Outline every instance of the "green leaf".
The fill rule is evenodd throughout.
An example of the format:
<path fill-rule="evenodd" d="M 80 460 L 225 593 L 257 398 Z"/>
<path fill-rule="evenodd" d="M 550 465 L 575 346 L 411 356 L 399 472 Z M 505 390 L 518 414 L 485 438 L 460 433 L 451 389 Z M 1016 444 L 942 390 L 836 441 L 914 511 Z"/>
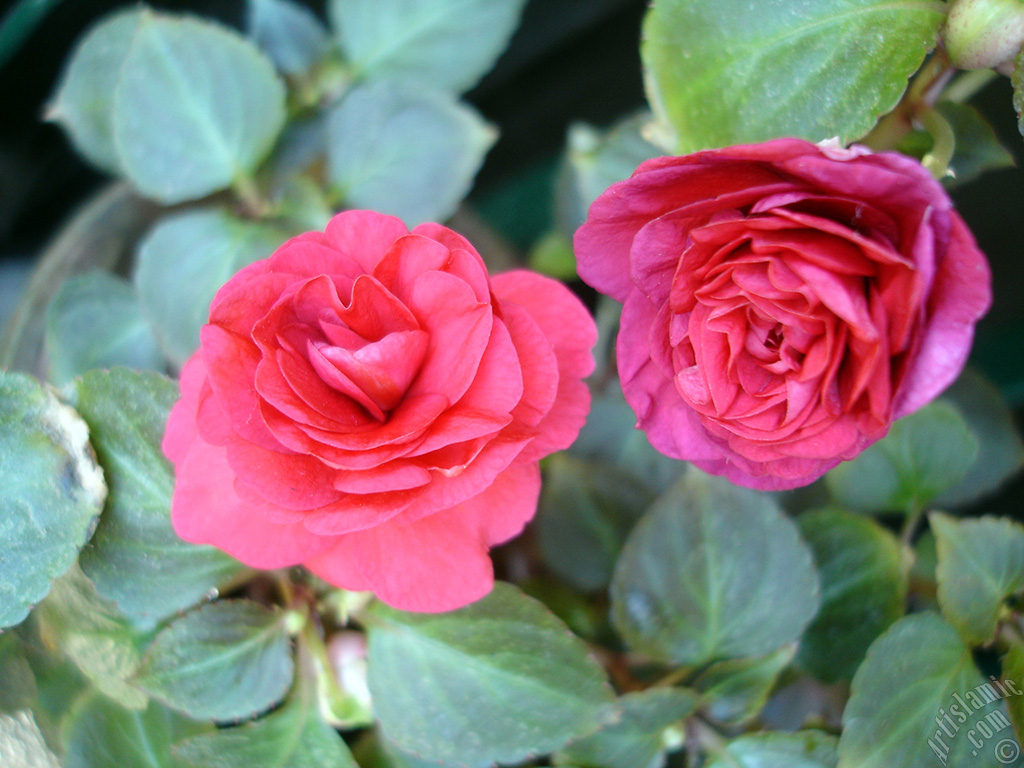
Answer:
<path fill-rule="evenodd" d="M 529 755 L 549 753 L 573 738 L 595 730 L 602 722 L 604 706 L 613 699 L 601 669 L 584 644 L 541 605 L 509 585 L 499 582 L 489 596 L 467 607 L 444 614 L 412 614 L 377 606 L 369 632 L 369 687 L 384 734 L 401 749 L 428 760 L 467 765 L 497 762 L 518 762 Z"/>
<path fill-rule="evenodd" d="M 32 713 L 26 709 L 12 714 L 0 714 L 0 758 L 3 758 L 5 768 L 61 768 L 57 758 L 49 749 Z"/>
<path fill-rule="evenodd" d="M 247 29 L 249 37 L 271 58 L 278 70 L 286 74 L 296 74 L 306 72 L 329 50 L 330 42 L 327 31 L 317 18 L 308 8 L 288 0 L 247 0 Z"/>
<path fill-rule="evenodd" d="M 164 218 L 151 230 L 139 247 L 134 281 L 141 299 L 143 311 L 153 327 L 159 341 L 173 362 L 181 366 L 198 349 L 200 328 L 208 321 L 210 303 L 218 289 L 242 267 L 270 255 L 286 238 L 286 234 L 275 227 L 243 221 L 221 209 L 202 208 L 187 211 Z"/>
<path fill-rule="evenodd" d="M 645 138 L 641 132 L 653 119 L 647 112 L 624 119 L 605 132 L 583 123 L 571 125 L 568 133 L 566 161 L 556 191 L 556 203 L 557 219 L 562 230 L 569 238 L 586 219 L 589 208 L 594 201 L 613 184 L 629 177 L 641 163 L 664 153 Z"/>
<path fill-rule="evenodd" d="M 821 581 L 822 592 L 821 609 L 801 640 L 799 659 L 801 665 L 817 678 L 829 683 L 852 677 L 871 643 L 891 624 L 903 615 L 908 586 L 908 562 L 898 541 L 891 533 L 870 519 L 838 510 L 823 510 L 802 515 L 797 522 L 803 536 L 812 549 Z"/>
<path fill-rule="evenodd" d="M 121 10 L 104 18 L 87 32 L 70 57 L 52 103 L 47 110 L 47 118 L 59 122 L 68 133 L 76 149 L 92 163 L 109 173 L 119 173 L 121 164 L 113 138 L 114 93 L 134 37 L 146 12 L 137 8 Z"/>
<path fill-rule="evenodd" d="M 538 540 L 546 563 L 564 580 L 582 590 L 593 591 L 605 588 L 610 581 L 616 560 L 630 531 L 648 505 L 654 500 L 655 494 L 631 474 L 603 462 L 586 462 L 567 454 L 558 454 L 549 460 L 540 502 L 537 523 Z"/>
<path fill-rule="evenodd" d="M 37 697 L 38 690 L 34 674 L 25 654 L 19 636 L 11 631 L 0 636 L 0 680 L 3 684 L 0 688 L 0 713 L 14 714 L 33 705 Z"/>
<path fill-rule="evenodd" d="M 954 628 L 932 612 L 904 617 L 894 624 L 872 646 L 852 682 L 851 695 L 843 714 L 843 729 L 839 744 L 839 768 L 933 768 L 938 763 L 951 766 L 975 766 L 972 743 L 967 730 L 997 708 L 986 694 L 986 682 L 974 665 L 970 649 L 964 645 Z"/>
<path fill-rule="evenodd" d="M 287 627 L 282 614 L 245 600 L 226 600 L 207 604 L 175 621 L 159 633 L 145 655 L 136 682 L 156 698 L 195 719 L 210 719 L 221 721 L 244 719 L 269 708 L 284 696 L 291 684 L 294 670 Z"/>
<path fill-rule="evenodd" d="M 956 142 L 956 148 L 950 168 L 955 175 L 955 184 L 963 184 L 976 178 L 987 171 L 1011 167 L 1015 164 L 1013 156 L 1000 142 L 992 127 L 977 109 L 971 105 L 948 101 L 940 101 L 934 106 L 946 120 L 953 130 Z"/>
<path fill-rule="evenodd" d="M 779 676 L 792 660 L 796 652 L 796 644 L 785 646 L 776 652 L 760 658 L 733 659 L 711 664 L 693 683 L 702 694 L 702 708 L 712 719 L 724 723 L 742 723 L 756 716 L 764 707 L 774 687 Z"/>
<path fill-rule="evenodd" d="M 173 756 L 172 745 L 183 738 L 211 731 L 210 724 L 196 722 L 182 717 L 152 701 L 145 710 L 133 711 L 124 709 L 102 696 L 92 695 L 79 701 L 65 724 L 64 735 L 66 750 L 63 764 L 64 768 L 185 768 L 185 764 Z"/>
<path fill-rule="evenodd" d="M 961 481 L 936 497 L 935 503 L 943 507 L 962 505 L 979 499 L 994 492 L 1024 466 L 1024 442 L 1016 428 L 1011 411 L 1003 400 L 997 388 L 974 369 L 967 368 L 942 397 L 956 406 L 977 438 L 979 446 L 978 457 Z"/>
<path fill-rule="evenodd" d="M 864 512 L 901 511 L 908 514 L 925 507 L 942 492 L 954 487 L 966 474 L 977 458 L 979 442 L 955 406 L 943 401 L 936 401 L 894 423 L 887 436 L 868 448 L 852 461 L 841 464 L 826 475 L 826 483 L 833 496 L 845 507 Z"/>
<path fill-rule="evenodd" d="M 1018 118 L 1017 123 L 1019 132 L 1024 136 L 1024 46 L 1014 59 L 1014 68 L 1010 78 L 1013 90 L 1012 103 Z"/>
<path fill-rule="evenodd" d="M 528 265 L 530 269 L 562 281 L 569 281 L 577 279 L 576 262 L 571 239 L 559 231 L 552 231 L 539 240 L 530 251 Z"/>
<path fill-rule="evenodd" d="M 675 132 L 676 153 L 683 154 L 707 148 L 762 141 L 779 136 L 795 136 L 817 141 L 837 136 L 844 145 L 866 133 L 880 116 L 894 107 L 928 51 L 934 47 L 945 12 L 944 3 L 917 1 L 897 4 L 887 0 L 821 0 L 811 3 L 769 0 L 753 7 L 745 0 L 656 0 L 644 21 L 642 50 L 648 98 L 658 118 Z"/>
<path fill-rule="evenodd" d="M 698 698 L 693 691 L 677 688 L 653 688 L 641 692 L 625 694 L 616 701 L 617 721 L 588 736 L 572 742 L 555 756 L 555 763 L 583 766 L 599 766 L 603 768 L 655 768 L 663 764 L 665 750 L 664 731 L 692 713 L 697 708 Z"/>
<path fill-rule="evenodd" d="M 32 605 L 48 594 L 52 580 L 69 569 L 91 534 L 96 516 L 100 513 L 106 493 L 102 471 L 96 463 L 88 442 L 88 428 L 79 415 L 27 375 L 0 371 L 0 543 L 0 627 L 15 625 L 24 619 Z"/>
<path fill-rule="evenodd" d="M 453 214 L 462 198 L 466 195 L 487 151 L 496 139 L 496 131 L 470 107 L 455 100 L 452 96 L 421 85 L 384 80 L 370 83 L 352 90 L 330 114 L 328 125 L 328 178 L 333 189 L 350 207 L 362 207 L 398 216 L 410 226 L 427 221 L 443 221 Z"/>
<path fill-rule="evenodd" d="M 319 720 L 315 701 L 300 699 L 289 700 L 281 708 L 258 720 L 238 726 L 191 738 L 179 744 L 174 751 L 175 755 L 188 764 L 204 768 L 358 768 L 339 733 Z"/>
<path fill-rule="evenodd" d="M 123 612 L 136 621 L 154 623 L 189 607 L 237 573 L 241 567 L 236 561 L 212 547 L 197 546 L 179 539 L 170 522 L 170 502 L 174 481 L 173 472 L 160 447 L 169 410 L 179 396 L 177 384 L 159 374 L 117 369 L 110 371 L 91 371 L 73 384 L 69 393 L 71 401 L 88 423 L 100 464 L 105 468 L 109 489 L 108 503 L 89 547 L 81 554 L 80 563 L 85 573 L 93 580 L 100 595 L 117 603 Z"/>
<path fill-rule="evenodd" d="M 837 743 L 835 737 L 822 731 L 806 730 L 793 733 L 764 732 L 743 736 L 730 742 L 725 749 L 725 755 L 716 757 L 707 764 L 707 768 L 835 768 L 837 764 Z"/>
<path fill-rule="evenodd" d="M 696 666 L 720 658 L 764 655 L 798 638 L 818 609 L 818 582 L 810 552 L 793 525 L 770 497 L 691 470 L 674 488 L 657 500 L 628 538 L 611 585 L 612 621 L 630 646 L 665 662 Z"/>
<path fill-rule="evenodd" d="M 137 29 L 114 94 L 113 130 L 122 170 L 143 195 L 167 205 L 197 199 L 227 187 L 252 173 L 270 150 L 285 121 L 285 91 L 269 60 L 250 42 L 226 27 L 189 17 L 175 18 L 146 12 Z"/>
<path fill-rule="evenodd" d="M 1004 689 L 1010 695 L 1006 696 L 1007 711 L 1019 744 L 1024 738 L 1024 683 L 1024 647 L 1018 644 L 1012 646 L 1002 660 L 1002 678 Z"/>
<path fill-rule="evenodd" d="M 102 693 L 129 709 L 144 709 L 148 700 L 146 694 L 129 682 L 138 669 L 142 658 L 141 649 L 150 637 L 133 626 L 114 604 L 99 597 L 92 582 L 76 567 L 55 583 L 51 593 L 38 609 L 42 637 L 49 646 L 59 648 Z"/>
<path fill-rule="evenodd" d="M 343 53 L 359 77 L 370 79 L 395 76 L 420 81 L 434 87 L 461 93 L 469 89 L 488 71 L 505 48 L 518 23 L 525 0 L 330 0 L 328 6 L 329 18 Z"/>
<path fill-rule="evenodd" d="M 958 521 L 943 514 L 933 513 L 928 517 L 936 539 L 938 559 L 937 571 L 938 599 L 943 613 L 968 642 L 979 644 L 987 642 L 993 637 L 1006 599 L 1024 590 L 1024 527 L 1008 519 L 988 517 Z"/>
<path fill-rule="evenodd" d="M 60 386 L 88 370 L 122 365 L 142 369 L 163 369 L 164 359 L 150 328 L 142 316 L 134 290 L 126 281 L 108 272 L 96 271 L 71 278 L 61 286 L 48 307 L 45 343 L 49 380 Z"/>

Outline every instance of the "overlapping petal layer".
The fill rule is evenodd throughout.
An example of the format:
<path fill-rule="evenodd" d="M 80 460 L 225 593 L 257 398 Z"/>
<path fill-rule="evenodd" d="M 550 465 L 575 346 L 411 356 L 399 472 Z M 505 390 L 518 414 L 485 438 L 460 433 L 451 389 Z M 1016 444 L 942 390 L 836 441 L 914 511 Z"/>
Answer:
<path fill-rule="evenodd" d="M 335 216 L 323 233 L 307 233 L 284 244 L 272 257 L 243 269 L 216 294 L 200 348 L 182 372 L 182 398 L 171 413 L 163 447 L 178 473 L 171 514 L 178 533 L 190 541 L 213 544 L 257 568 L 303 564 L 341 587 L 372 590 L 396 607 L 427 611 L 449 610 L 486 594 L 493 580 L 487 549 L 517 534 L 535 511 L 539 486 L 538 459 L 573 442 L 586 417 L 590 397 L 581 379 L 591 371 L 596 330 L 587 310 L 563 285 L 532 273 L 515 272 L 490 279 L 481 258 L 464 237 L 432 223 L 409 231 L 396 219 L 363 210 Z"/>
<path fill-rule="evenodd" d="M 989 307 L 991 292 L 988 265 L 942 188 L 917 162 L 896 154 L 816 145 L 793 138 L 652 160 L 598 198 L 575 239 L 580 276 L 590 284 L 624 303 L 618 346 L 620 378 L 627 399 L 655 448 L 746 486 L 777 490 L 807 484 L 885 435 L 891 423 L 937 396 L 956 377 L 969 351 L 975 323 Z"/>

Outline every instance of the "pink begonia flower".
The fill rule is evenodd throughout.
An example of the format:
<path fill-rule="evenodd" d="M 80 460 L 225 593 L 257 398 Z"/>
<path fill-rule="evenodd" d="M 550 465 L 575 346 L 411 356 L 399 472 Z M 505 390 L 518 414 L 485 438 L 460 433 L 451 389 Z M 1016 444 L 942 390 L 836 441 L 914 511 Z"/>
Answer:
<path fill-rule="evenodd" d="M 991 279 L 987 262 L 944 190 L 917 162 L 899 154 L 780 138 L 766 143 L 650 160 L 596 199 L 574 239 L 580 277 L 598 290 L 624 303 L 617 345 L 618 368 L 625 396 L 655 449 L 748 487 L 777 491 L 807 484 L 885 435 L 893 421 L 931 401 L 955 379 L 968 356 L 975 324 L 991 304 Z"/>
<path fill-rule="evenodd" d="M 399 219 L 364 210 L 339 213 L 322 232 L 307 233 L 285 243 L 269 258 L 245 267 L 218 291 L 201 334 L 201 347 L 181 371 L 182 398 L 171 412 L 163 446 L 177 473 L 171 513 L 176 532 L 187 541 L 214 545 L 250 566 L 269 569 L 301 564 L 329 582 L 350 590 L 368 590 L 400 609 L 433 612 L 457 608 L 487 594 L 494 583 L 488 549 L 517 535 L 535 513 L 540 484 L 539 459 L 572 443 L 585 420 L 591 398 L 582 380 L 593 368 L 594 321 L 578 299 L 559 282 L 520 270 L 490 278 L 481 257 L 465 238 L 438 224 L 424 224 L 409 232 Z"/>

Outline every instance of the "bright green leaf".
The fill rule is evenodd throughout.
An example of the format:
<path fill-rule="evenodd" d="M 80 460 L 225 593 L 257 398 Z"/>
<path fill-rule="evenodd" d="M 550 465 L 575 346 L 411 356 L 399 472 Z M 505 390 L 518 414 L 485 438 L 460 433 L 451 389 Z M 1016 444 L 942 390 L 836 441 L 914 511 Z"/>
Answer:
<path fill-rule="evenodd" d="M 115 88 L 120 79 L 123 65 L 145 12 L 137 8 L 129 8 L 107 16 L 90 29 L 73 52 L 46 116 L 60 123 L 69 134 L 77 150 L 96 166 L 110 173 L 119 173 L 120 163 L 113 137 L 113 101 Z"/>
<path fill-rule="evenodd" d="M 994 635 L 1004 600 L 1024 590 L 1024 527 L 1008 519 L 988 517 L 958 521 L 945 515 L 934 513 L 928 517 L 936 539 L 938 559 L 937 571 L 938 599 L 943 613 L 967 641 L 978 644 L 987 642 Z"/>
<path fill-rule="evenodd" d="M 488 71 L 505 48 L 518 23 L 525 0 L 329 0 L 328 7 L 331 24 L 344 54 L 358 76 L 369 79 L 392 77 L 419 80 L 433 87 L 460 93 L 469 89 Z"/>
<path fill-rule="evenodd" d="M 88 427 L 77 413 L 27 375 L 0 371 L 0 543 L 0 627 L 17 624 L 26 616 L 31 606 L 47 594 L 52 580 L 69 569 L 92 532 L 94 521 L 101 510 L 106 493 L 102 470 L 97 465 L 88 442 Z"/>
<path fill-rule="evenodd" d="M 113 132 L 123 171 L 143 195 L 167 205 L 200 198 L 224 188 L 252 173 L 269 152 L 285 121 L 285 91 L 270 62 L 255 46 L 228 28 L 192 17 L 176 18 L 147 12 L 137 30 L 114 95 Z"/>
<path fill-rule="evenodd" d="M 453 214 L 462 198 L 466 195 L 487 151 L 496 139 L 496 131 L 470 107 L 457 101 L 452 96 L 421 85 L 383 80 L 353 89 L 330 114 L 328 126 L 328 178 L 333 189 L 349 206 L 368 208 L 400 217 L 410 226 L 427 221 L 443 221 Z"/>
<path fill-rule="evenodd" d="M 955 406 L 943 401 L 936 401 L 894 423 L 887 436 L 868 448 L 852 461 L 841 464 L 826 475 L 826 483 L 833 496 L 845 507 L 864 512 L 902 511 L 908 514 L 923 508 L 942 492 L 954 487 L 966 474 L 977 458 L 979 442 Z"/>
<path fill-rule="evenodd" d="M 5 768 L 60 768 L 60 764 L 56 756 L 49 749 L 32 713 L 26 709 L 12 714 L 0 713 L 0 761 Z"/>
<path fill-rule="evenodd" d="M 207 604 L 173 622 L 158 634 L 146 653 L 135 681 L 157 699 L 193 718 L 226 721 L 247 718 L 272 706 L 284 696 L 291 684 L 294 669 L 287 626 L 281 614 L 245 600 L 225 600 Z"/>
<path fill-rule="evenodd" d="M 64 768 L 186 768 L 186 764 L 173 756 L 172 745 L 183 738 L 211 731 L 211 725 L 186 719 L 152 701 L 144 711 L 125 710 L 102 696 L 93 695 L 84 698 L 78 702 L 65 724 L 64 735 L 66 750 L 63 764 Z"/>
<path fill-rule="evenodd" d="M 630 473 L 603 462 L 586 462 L 565 453 L 549 459 L 536 524 L 539 543 L 546 562 L 554 572 L 567 582 L 583 590 L 592 591 L 605 588 L 610 581 L 615 563 L 628 534 L 647 506 L 654 500 L 655 494 Z"/>
<path fill-rule="evenodd" d="M 676 153 L 683 154 L 707 148 L 762 141 L 780 136 L 798 136 L 817 142 L 837 135 L 844 144 L 865 134 L 880 116 L 894 107 L 907 86 L 907 79 L 921 65 L 927 52 L 935 46 L 945 11 L 944 3 L 924 0 L 896 3 L 886 0 L 818 0 L 812 3 L 783 0 L 766 0 L 755 7 L 745 0 L 656 0 L 644 21 L 642 52 L 649 100 L 660 120 L 676 132 Z"/>
<path fill-rule="evenodd" d="M 444 614 L 413 614 L 380 607 L 374 612 L 369 635 L 369 684 L 375 708 L 385 735 L 401 749 L 430 760 L 467 765 L 495 762 L 517 762 L 530 755 L 551 752 L 573 738 L 597 729 L 612 695 L 601 669 L 584 644 L 540 604 L 505 583 L 497 583 L 492 594 L 464 608 Z"/>
<path fill-rule="evenodd" d="M 641 692 L 626 694 L 620 697 L 615 704 L 618 714 L 616 722 L 600 729 L 595 733 L 571 743 L 555 756 L 555 763 L 582 766 L 599 766 L 603 768 L 656 768 L 664 763 L 665 744 L 663 734 L 667 728 L 681 721 L 697 708 L 698 696 L 691 690 L 676 688 L 653 688 Z"/>
<path fill-rule="evenodd" d="M 894 624 L 872 645 L 852 682 L 851 695 L 843 714 L 843 729 L 839 744 L 839 768 L 933 768 L 937 764 L 967 767 L 977 765 L 971 750 L 977 751 L 968 737 L 968 729 L 992 712 L 1002 712 L 982 700 L 986 682 L 974 665 L 970 649 L 964 645 L 955 629 L 935 614 L 926 613 L 905 617 Z M 967 711 L 961 709 L 961 702 L 967 703 Z"/>
<path fill-rule="evenodd" d="M 50 382 L 60 386 L 89 370 L 121 365 L 133 368 L 158 370 L 164 367 L 164 359 L 149 326 L 142 316 L 137 298 L 130 284 L 110 272 L 96 271 L 71 278 L 61 286 L 48 307 L 45 345 Z"/>
<path fill-rule="evenodd" d="M 80 556 L 81 569 L 93 580 L 100 595 L 117 603 L 123 612 L 136 621 L 153 623 L 192 605 L 240 570 L 240 564 L 214 548 L 189 544 L 176 535 L 170 522 L 170 501 L 174 482 L 173 471 L 160 448 L 168 413 L 179 394 L 177 385 L 162 375 L 118 369 L 110 371 L 91 371 L 70 387 L 71 401 L 92 429 L 92 441 L 109 483 L 107 506 L 89 547 Z"/>
<path fill-rule="evenodd" d="M 974 369 L 967 368 L 942 397 L 956 406 L 977 438 L 979 444 L 978 457 L 962 480 L 937 497 L 935 503 L 941 507 L 955 506 L 975 501 L 995 491 L 1024 466 L 1024 443 L 1015 426 L 1013 415 L 995 386 Z"/>
<path fill-rule="evenodd" d="M 114 604 L 99 597 L 92 582 L 76 567 L 55 582 L 51 593 L 38 609 L 42 635 L 48 645 L 60 649 L 93 684 L 99 691 L 127 708 L 143 709 L 147 702 L 147 695 L 129 681 L 137 671 L 142 657 L 141 649 L 150 638 L 130 623 Z"/>
<path fill-rule="evenodd" d="M 798 638 L 818 609 L 818 582 L 810 552 L 792 523 L 769 496 L 691 471 L 655 503 L 633 531 L 620 557 L 611 586 L 613 622 L 626 640 L 635 649 L 667 662 L 695 666 L 720 658 L 764 655 Z"/>
<path fill-rule="evenodd" d="M 190 210 L 165 218 L 154 227 L 140 245 L 134 281 L 141 299 L 143 311 L 152 324 L 158 339 L 172 361 L 181 366 L 198 348 L 200 328 L 208 321 L 210 303 L 218 289 L 242 267 L 270 255 L 286 238 L 286 234 L 272 226 L 243 221 L 220 209 L 203 208 Z"/>
<path fill-rule="evenodd" d="M 247 0 L 247 28 L 249 36 L 271 59 L 280 71 L 286 74 L 302 73 L 310 69 L 329 49 L 330 43 L 327 31 L 313 13 L 307 8 L 290 0 Z"/>
<path fill-rule="evenodd" d="M 806 730 L 793 733 L 764 732 L 747 735 L 734 740 L 726 746 L 724 755 L 715 758 L 707 764 L 707 768 L 835 768 L 837 764 L 837 743 L 835 737 L 822 731 Z"/>
<path fill-rule="evenodd" d="M 888 531 L 870 519 L 838 510 L 824 510 L 805 514 L 796 521 L 815 558 L 822 587 L 821 609 L 805 633 L 800 646 L 799 662 L 817 678 L 829 683 L 852 677 L 871 643 L 891 624 L 903 615 L 908 586 L 907 560 L 897 539 Z"/>
<path fill-rule="evenodd" d="M 742 723 L 756 716 L 764 707 L 774 687 L 779 676 L 792 660 L 796 651 L 796 645 L 788 645 L 773 653 L 763 657 L 725 660 L 711 665 L 701 673 L 693 684 L 702 694 L 702 709 L 714 720 L 724 723 Z"/>

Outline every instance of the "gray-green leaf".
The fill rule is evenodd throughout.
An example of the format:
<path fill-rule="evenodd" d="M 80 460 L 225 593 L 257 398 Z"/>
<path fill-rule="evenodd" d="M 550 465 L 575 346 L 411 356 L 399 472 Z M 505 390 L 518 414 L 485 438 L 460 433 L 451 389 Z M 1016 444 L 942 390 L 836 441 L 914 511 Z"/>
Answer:
<path fill-rule="evenodd" d="M 794 643 L 766 656 L 757 658 L 730 659 L 713 664 L 703 671 L 693 684 L 702 694 L 702 709 L 714 720 L 725 723 L 742 723 L 756 716 L 764 707 L 779 676 L 792 660 L 797 651 Z"/>
<path fill-rule="evenodd" d="M 200 208 L 169 216 L 158 223 L 140 244 L 134 281 L 142 301 L 143 312 L 151 323 L 158 339 L 172 361 L 181 366 L 198 347 L 200 329 L 208 320 L 210 303 L 218 289 L 239 269 L 272 253 L 286 238 L 286 234 L 273 226 L 243 221 L 226 211 L 212 208 Z"/>
<path fill-rule="evenodd" d="M 516 28 L 525 0 L 330 0 L 328 7 L 331 23 L 345 57 L 353 66 L 358 76 L 369 79 L 394 76 L 415 79 L 434 87 L 461 93 L 469 89 L 491 68 Z"/>
<path fill-rule="evenodd" d="M 291 700 L 273 713 L 253 722 L 188 739 L 176 746 L 173 752 L 186 763 L 203 768 L 358 768 L 339 734 L 319 719 L 315 701 Z"/>
<path fill-rule="evenodd" d="M 430 760 L 467 765 L 497 762 L 518 762 L 529 755 L 549 753 L 572 739 L 597 729 L 613 696 L 601 669 L 584 644 L 540 604 L 508 584 L 498 583 L 491 595 L 467 607 L 444 614 L 414 614 L 378 607 L 369 630 L 369 684 L 376 712 L 386 736 L 401 749 Z"/>
<path fill-rule="evenodd" d="M 90 426 L 94 446 L 106 474 L 110 490 L 107 505 L 90 545 L 79 558 L 83 570 L 94 582 L 100 595 L 117 603 L 123 612 L 137 621 L 154 623 L 192 605 L 240 570 L 240 564 L 212 547 L 192 545 L 180 539 L 170 524 L 170 500 L 174 482 L 172 468 L 162 453 L 161 442 L 170 406 L 179 398 L 178 387 L 163 375 L 116 369 L 89 372 L 70 387 L 71 400 Z"/>
<path fill-rule="evenodd" d="M 149 326 L 143 317 L 134 290 L 126 281 L 108 272 L 96 271 L 71 278 L 61 286 L 48 307 L 45 346 L 50 381 L 59 386 L 89 370 L 121 365 L 133 368 L 158 370 L 164 368 L 164 358 Z"/>
<path fill-rule="evenodd" d="M 126 710 L 102 696 L 91 695 L 79 701 L 65 723 L 64 736 L 66 751 L 63 764 L 65 768 L 186 768 L 185 764 L 173 755 L 172 745 L 183 738 L 211 731 L 211 725 L 187 719 L 153 702 L 143 711 Z"/>
<path fill-rule="evenodd" d="M 580 589 L 592 591 L 605 588 L 611 578 L 615 563 L 628 534 L 647 506 L 654 500 L 655 494 L 631 474 L 605 462 L 585 461 L 566 454 L 551 457 L 541 497 L 537 522 L 538 540 L 545 560 L 554 572 L 566 581 Z"/>
<path fill-rule="evenodd" d="M 936 573 L 938 585 L 938 599 L 944 615 L 968 642 L 978 644 L 988 642 L 994 635 L 1004 600 L 1024 590 L 1024 527 L 1008 519 L 988 517 L 958 521 L 943 514 L 933 513 L 929 518 L 936 540 L 938 563 Z"/>
<path fill-rule="evenodd" d="M 228 600 L 207 604 L 175 621 L 158 634 L 146 653 L 136 681 L 154 697 L 194 718 L 224 721 L 243 719 L 268 709 L 284 696 L 291 684 L 294 669 L 287 626 L 281 614 L 245 600 Z"/>
<path fill-rule="evenodd" d="M 951 766 L 979 766 L 967 729 L 993 711 L 1000 712 L 998 694 L 995 702 L 983 693 L 987 682 L 975 667 L 970 649 L 964 644 L 954 628 L 932 612 L 904 617 L 894 624 L 872 646 L 852 682 L 851 695 L 843 714 L 843 729 L 839 744 L 839 768 L 933 768 L 938 763 Z"/>
<path fill-rule="evenodd" d="M 956 406 L 977 438 L 979 444 L 978 457 L 967 473 L 958 483 L 939 495 L 935 500 L 936 504 L 946 508 L 975 501 L 995 491 L 1024 466 L 1024 444 L 1014 422 L 1013 415 L 1001 396 L 997 387 L 972 368 L 967 368 L 942 397 Z"/>
<path fill-rule="evenodd" d="M 0 371 L 0 511 L 0 623 L 0 628 L 21 622 L 32 605 L 48 594 L 52 580 L 69 569 L 92 532 L 94 521 L 101 509 L 107 492 L 101 468 L 97 465 L 88 440 L 88 426 L 74 410 L 59 401 L 54 394 L 26 375 Z"/>
<path fill-rule="evenodd" d="M 113 121 L 114 137 L 123 172 L 144 195 L 167 205 L 197 199 L 227 187 L 252 173 L 270 150 L 285 121 L 285 90 L 270 61 L 250 42 L 224 26 L 190 17 L 175 18 L 146 12 L 137 29 L 115 91 Z"/>
<path fill-rule="evenodd" d="M 812 3 L 770 0 L 753 5 L 746 0 L 656 0 L 644 22 L 642 51 L 649 100 L 660 120 L 674 131 L 678 154 L 735 144 L 758 142 L 779 136 L 799 136 L 816 142 L 836 135 L 844 144 L 865 134 L 881 115 L 893 108 L 906 88 L 907 80 L 934 46 L 946 11 L 943 2 L 894 3 L 889 0 L 817 0 Z"/>
<path fill-rule="evenodd" d="M 747 735 L 734 740 L 726 746 L 724 755 L 715 758 L 707 764 L 707 768 L 835 768 L 837 764 L 837 741 L 835 737 L 822 731 L 806 730 L 793 733 L 767 732 Z"/>
<path fill-rule="evenodd" d="M 427 221 L 443 221 L 453 214 L 462 198 L 466 195 L 487 151 L 496 139 L 496 131 L 473 110 L 450 95 L 419 84 L 383 80 L 369 83 L 351 91 L 330 114 L 328 125 L 328 177 L 333 190 L 352 207 L 363 207 L 398 216 L 410 226 Z"/>
<path fill-rule="evenodd" d="M 793 524 L 767 495 L 734 486 L 726 481 L 690 471 L 684 479 L 656 501 L 632 533 L 619 560 L 611 587 L 613 623 L 632 647 L 667 662 L 694 666 L 721 658 L 764 655 L 798 638 L 818 609 L 818 581 L 810 553 Z"/>
<path fill-rule="evenodd" d="M 801 664 L 816 677 L 826 682 L 852 678 L 870 644 L 891 624 L 903 615 L 908 586 L 908 561 L 897 539 L 888 531 L 870 519 L 838 510 L 823 510 L 802 515 L 797 521 L 801 532 L 813 551 L 822 585 L 822 605 L 818 615 L 808 628 L 801 642 L 799 658 Z"/>
<path fill-rule="evenodd" d="M 979 450 L 979 442 L 956 407 L 945 401 L 936 401 L 894 423 L 888 435 L 864 451 L 852 461 L 841 464 L 826 475 L 826 483 L 831 493 L 843 506 L 865 512 L 901 511 L 909 514 L 924 507 L 942 492 L 953 487 L 964 477 L 975 461 Z"/>
<path fill-rule="evenodd" d="M 0 759 L 5 768 L 60 768 L 60 763 L 48 747 L 31 711 L 23 710 L 10 714 L 0 713 Z"/>
<path fill-rule="evenodd" d="M 619 718 L 614 723 L 603 727 L 595 733 L 571 743 L 555 756 L 556 764 L 599 766 L 603 768 L 656 768 L 664 763 L 665 751 L 664 731 L 690 714 L 697 708 L 699 698 L 693 691 L 679 688 L 652 688 L 647 690 L 623 695 L 615 703 Z"/>
<path fill-rule="evenodd" d="M 261 49 L 272 59 L 278 70 L 286 74 L 295 74 L 307 71 L 329 50 L 330 42 L 327 31 L 313 13 L 307 8 L 290 0 L 247 0 L 247 22 L 248 34 Z"/>
<path fill-rule="evenodd" d="M 46 117 L 60 123 L 68 133 L 76 149 L 90 161 L 107 172 L 116 173 L 120 171 L 120 161 L 114 142 L 112 121 L 114 92 L 121 75 L 123 65 L 145 12 L 135 8 L 119 11 L 105 18 L 89 30 L 72 54 Z"/>
<path fill-rule="evenodd" d="M 76 566 L 54 583 L 51 593 L 38 608 L 41 631 L 49 646 L 59 648 L 92 683 L 101 692 L 125 707 L 133 709 L 146 708 L 147 695 L 129 681 L 137 671 L 142 657 L 141 649 L 149 639 L 148 635 L 133 626 L 114 604 L 100 597 L 91 581 Z"/>

